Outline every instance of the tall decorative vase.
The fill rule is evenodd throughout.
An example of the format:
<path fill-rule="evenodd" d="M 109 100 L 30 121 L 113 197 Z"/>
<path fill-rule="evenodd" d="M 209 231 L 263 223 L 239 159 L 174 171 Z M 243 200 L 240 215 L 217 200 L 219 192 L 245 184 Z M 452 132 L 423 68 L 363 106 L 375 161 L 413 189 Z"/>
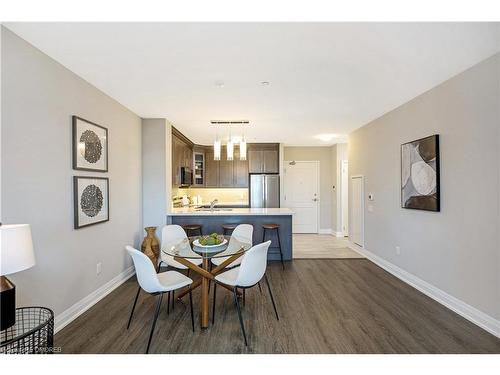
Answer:
<path fill-rule="evenodd" d="M 159 242 L 155 234 L 157 227 L 145 227 L 146 235 L 141 246 L 141 251 L 149 257 L 156 268 L 157 263 L 158 265 L 158 260 L 160 253 L 160 247 Z"/>

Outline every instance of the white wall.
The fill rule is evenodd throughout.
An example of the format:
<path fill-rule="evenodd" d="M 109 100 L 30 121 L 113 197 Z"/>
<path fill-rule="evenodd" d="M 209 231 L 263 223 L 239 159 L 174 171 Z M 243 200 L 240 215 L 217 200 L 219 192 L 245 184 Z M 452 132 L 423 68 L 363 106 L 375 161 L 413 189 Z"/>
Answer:
<path fill-rule="evenodd" d="M 123 272 L 132 265 L 124 250 L 126 244 L 139 245 L 142 239 L 141 168 L 141 121 L 139 117 L 3 27 L 2 34 L 2 157 L 1 161 L 2 177 L 1 195 L 2 205 L 2 223 L 31 223 L 37 264 L 31 269 L 12 275 L 11 279 L 17 284 L 17 305 L 39 305 L 51 307 L 58 315 Z M 77 115 L 107 127 L 109 139 L 109 173 L 76 171 L 72 169 L 71 115 Z M 73 175 L 109 176 L 110 196 L 110 221 L 77 230 L 73 229 L 73 208 L 72 179 Z M 96 276 L 96 265 L 102 261 L 102 273 Z"/>
<path fill-rule="evenodd" d="M 496 319 L 500 319 L 500 308 L 499 173 L 500 169 L 499 106 L 499 55 L 497 54 L 354 132 L 349 137 L 349 174 L 365 176 L 365 246 L 368 251 L 456 298 Z M 441 212 L 437 213 L 400 208 L 400 144 L 436 133 L 440 134 L 441 176 Z M 366 196 L 370 193 L 375 193 L 374 212 L 368 212 Z M 395 246 L 401 246 L 401 255 L 396 255 Z"/>

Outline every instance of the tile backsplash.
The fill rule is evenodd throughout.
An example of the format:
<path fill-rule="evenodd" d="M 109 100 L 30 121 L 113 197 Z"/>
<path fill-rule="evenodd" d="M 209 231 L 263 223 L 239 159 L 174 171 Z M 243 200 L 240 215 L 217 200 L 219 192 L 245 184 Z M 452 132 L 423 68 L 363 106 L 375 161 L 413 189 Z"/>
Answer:
<path fill-rule="evenodd" d="M 186 195 L 190 197 L 196 196 L 200 196 L 202 199 L 204 204 L 209 203 L 214 199 L 218 199 L 219 203 L 246 204 L 244 205 L 248 204 L 248 188 L 180 188 L 173 191 L 173 194 L 179 196 Z"/>

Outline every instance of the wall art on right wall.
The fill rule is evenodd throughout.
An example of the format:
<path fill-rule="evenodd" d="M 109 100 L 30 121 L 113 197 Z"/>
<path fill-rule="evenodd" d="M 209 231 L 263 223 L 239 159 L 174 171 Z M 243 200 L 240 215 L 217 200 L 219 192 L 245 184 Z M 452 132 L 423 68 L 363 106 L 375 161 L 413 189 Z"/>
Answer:
<path fill-rule="evenodd" d="M 440 212 L 440 170 L 439 147 L 439 134 L 427 137 L 403 144 L 401 147 L 401 204 L 403 208 L 415 209 Z"/>

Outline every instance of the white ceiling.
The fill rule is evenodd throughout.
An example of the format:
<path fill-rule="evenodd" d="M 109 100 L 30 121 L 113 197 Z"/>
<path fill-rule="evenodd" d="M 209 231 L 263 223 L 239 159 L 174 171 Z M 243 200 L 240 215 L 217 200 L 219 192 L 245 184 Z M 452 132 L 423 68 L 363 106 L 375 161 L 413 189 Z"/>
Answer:
<path fill-rule="evenodd" d="M 209 120 L 250 120 L 246 135 L 249 141 L 280 142 L 290 145 L 325 145 L 337 143 L 335 138 L 325 142 L 314 137 L 320 134 L 345 135 L 499 51 L 498 25 L 493 23 L 154 23 L 7 23 L 7 27 L 142 117 L 165 117 L 196 143 L 210 144 L 215 134 Z M 269 81 L 271 85 L 263 86 L 261 81 Z M 217 81 L 225 82 L 223 87 L 218 87 Z"/>

